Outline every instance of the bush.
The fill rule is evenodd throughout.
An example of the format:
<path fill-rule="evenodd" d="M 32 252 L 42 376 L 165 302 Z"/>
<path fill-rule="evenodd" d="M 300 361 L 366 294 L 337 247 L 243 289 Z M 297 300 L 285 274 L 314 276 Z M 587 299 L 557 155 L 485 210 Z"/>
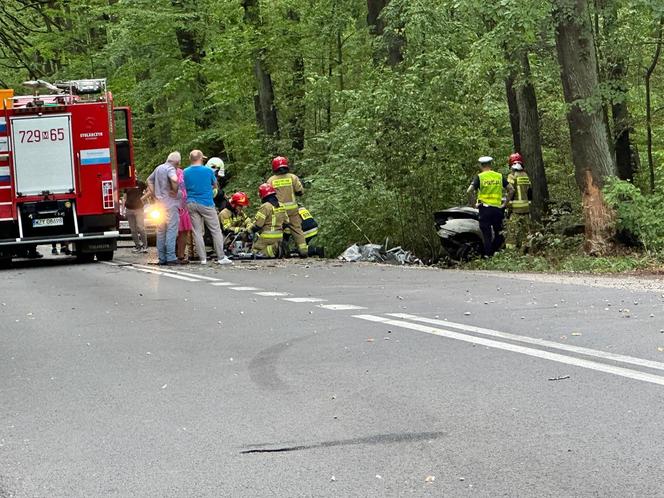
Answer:
<path fill-rule="evenodd" d="M 605 202 L 615 210 L 617 216 L 616 227 L 619 231 L 624 231 L 637 240 L 647 251 L 658 251 L 664 249 L 664 218 L 661 214 L 661 206 L 664 202 L 664 196 L 661 192 L 646 196 L 632 183 L 614 178 L 607 183 L 604 189 Z"/>

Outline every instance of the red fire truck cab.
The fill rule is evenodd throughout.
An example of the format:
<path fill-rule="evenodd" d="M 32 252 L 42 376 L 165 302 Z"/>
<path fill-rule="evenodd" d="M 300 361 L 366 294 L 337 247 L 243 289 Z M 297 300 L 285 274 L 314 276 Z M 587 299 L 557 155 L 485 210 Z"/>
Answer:
<path fill-rule="evenodd" d="M 4 97 L 0 105 L 0 261 L 5 264 L 13 258 L 23 256 L 38 244 L 71 243 L 74 254 L 81 260 L 111 260 L 117 246 L 120 190 L 136 185 L 130 109 L 114 106 L 112 94 L 106 89 L 106 80 L 77 80 L 52 85 L 42 81 L 27 82 L 34 90 L 34 96 Z M 38 95 L 41 89 L 49 90 L 49 95 Z"/>

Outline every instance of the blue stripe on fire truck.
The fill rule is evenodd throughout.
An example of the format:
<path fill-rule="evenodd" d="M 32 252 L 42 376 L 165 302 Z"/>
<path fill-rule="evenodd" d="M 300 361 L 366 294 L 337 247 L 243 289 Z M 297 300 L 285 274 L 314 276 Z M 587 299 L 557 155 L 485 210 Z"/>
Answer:
<path fill-rule="evenodd" d="M 4 166 L 0 167 L 0 183 L 10 183 L 11 179 L 9 166 Z"/>
<path fill-rule="evenodd" d="M 6 122 L 6 118 L 0 118 L 0 133 L 6 133 L 7 129 Z"/>
<path fill-rule="evenodd" d="M 83 150 L 80 152 L 81 156 L 81 165 L 93 165 L 108 164 L 111 162 L 110 155 L 110 149 L 106 148 L 100 149 L 93 149 Z"/>

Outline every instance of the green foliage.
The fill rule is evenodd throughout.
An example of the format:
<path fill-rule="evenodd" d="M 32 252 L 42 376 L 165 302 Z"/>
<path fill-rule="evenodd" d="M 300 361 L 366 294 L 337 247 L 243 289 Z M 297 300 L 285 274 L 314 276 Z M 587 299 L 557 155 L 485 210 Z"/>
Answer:
<path fill-rule="evenodd" d="M 619 180 L 614 178 L 604 188 L 605 201 L 615 210 L 617 217 L 617 228 L 630 234 L 634 237 L 648 250 L 664 250 L 664 218 L 661 214 L 661 207 L 664 200 L 664 196 L 661 192 L 648 196 L 643 195 L 639 189 L 629 182 Z"/>
<path fill-rule="evenodd" d="M 432 212 L 466 202 L 465 190 L 475 172 L 477 156 L 492 154 L 502 168 L 513 146 L 505 97 L 505 78 L 513 68 L 507 54 L 528 50 L 541 121 L 543 151 L 552 199 L 580 205 L 570 156 L 569 135 L 555 49 L 551 0 L 501 0 L 493 3 L 474 0 L 391 0 L 382 15 L 387 28 L 382 36 L 373 36 L 367 25 L 367 2 L 354 0 L 261 0 L 257 23 L 246 22 L 243 2 L 236 0 L 103 0 L 28 2 L 21 0 L 2 0 L 3 29 L 0 35 L 0 83 L 20 90 L 20 82 L 29 78 L 56 79 L 106 77 L 118 103 L 133 108 L 137 167 L 144 176 L 172 150 L 197 148 L 224 157 L 233 176 L 229 189 L 245 189 L 254 199 L 257 186 L 268 176 L 270 154 L 288 154 L 308 189 L 304 201 L 321 223 L 321 241 L 332 255 L 354 242 L 389 242 L 416 251 L 422 258 L 436 258 L 441 246 L 433 228 Z M 629 102 L 637 148 L 645 152 L 643 73 L 652 56 L 656 20 L 662 14 L 661 0 L 614 0 L 615 12 L 596 8 L 601 75 L 610 74 L 610 61 L 621 57 L 629 71 L 622 84 L 607 80 L 596 91 L 597 103 Z M 647 249 L 659 249 L 662 243 L 655 234 L 663 232 L 654 212 L 662 197 L 643 197 L 634 186 L 611 184 L 606 195 L 617 207 L 619 225 L 637 234 Z M 257 123 L 255 107 L 257 58 L 270 74 L 280 131 L 278 136 L 265 137 Z M 578 252 L 579 239 L 563 239 L 553 231 L 535 235 L 536 256 L 509 259 L 504 266 L 544 267 L 544 256 Z M 655 159 L 662 164 L 664 139 L 664 72 L 659 67 L 653 78 Z M 392 68 L 386 63 L 386 48 L 397 40 L 403 40 L 403 62 Z M 304 150 L 296 149 L 292 136 L 301 116 L 305 135 Z M 646 167 L 634 185 L 646 185 Z M 301 82 L 295 76 L 299 62 L 304 65 Z M 502 265 L 500 256 L 491 264 Z"/>

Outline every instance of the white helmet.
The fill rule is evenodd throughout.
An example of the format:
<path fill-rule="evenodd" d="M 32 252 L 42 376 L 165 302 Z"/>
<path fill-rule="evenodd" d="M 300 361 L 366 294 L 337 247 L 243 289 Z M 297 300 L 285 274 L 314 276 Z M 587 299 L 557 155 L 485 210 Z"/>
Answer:
<path fill-rule="evenodd" d="M 478 161 L 481 164 L 486 164 L 491 163 L 495 160 L 492 157 L 488 156 L 483 156 L 479 158 Z"/>
<path fill-rule="evenodd" d="M 225 166 L 224 162 L 221 158 L 217 157 L 212 157 L 207 161 L 206 166 L 214 169 L 218 169 L 218 176 L 223 177 L 225 172 Z"/>

